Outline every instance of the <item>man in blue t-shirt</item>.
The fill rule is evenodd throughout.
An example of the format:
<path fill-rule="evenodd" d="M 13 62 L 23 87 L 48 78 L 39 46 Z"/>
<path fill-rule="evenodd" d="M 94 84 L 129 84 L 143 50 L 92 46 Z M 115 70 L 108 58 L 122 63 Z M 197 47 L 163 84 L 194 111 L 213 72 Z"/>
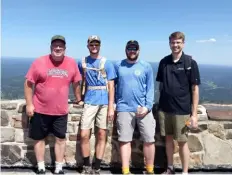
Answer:
<path fill-rule="evenodd" d="M 136 123 L 139 128 L 140 134 L 142 139 L 144 143 L 144 154 L 146 161 L 146 169 L 148 174 L 154 174 L 153 168 L 155 152 L 154 140 L 156 123 L 152 113 L 152 109 L 154 98 L 154 85 L 153 72 L 152 68 L 150 64 L 142 60 L 138 60 L 139 52 L 139 46 L 138 41 L 132 40 L 127 42 L 126 51 L 127 59 L 125 59 L 116 63 L 115 67 L 117 75 L 116 96 L 117 126 L 118 135 L 118 139 L 120 142 L 120 149 L 122 161 L 122 173 L 126 174 L 130 173 L 129 167 L 129 163 L 131 155 L 131 143 Z"/>
<path fill-rule="evenodd" d="M 81 119 L 81 147 L 84 164 L 83 167 L 83 173 L 88 174 L 92 172 L 90 164 L 90 141 L 89 143 L 90 135 L 90 130 L 95 124 L 98 128 L 97 140 L 96 149 L 96 158 L 95 162 L 94 173 L 99 173 L 101 161 L 104 154 L 106 143 L 107 132 L 106 131 L 107 127 L 108 119 L 112 120 L 114 115 L 114 80 L 116 77 L 114 66 L 110 61 L 99 55 L 101 42 L 100 38 L 97 36 L 89 36 L 87 43 L 88 50 L 89 48 L 90 55 L 82 59 L 78 64 L 81 73 L 83 77 L 84 85 L 83 90 L 85 91 L 84 96 L 84 104 L 83 113 Z"/>

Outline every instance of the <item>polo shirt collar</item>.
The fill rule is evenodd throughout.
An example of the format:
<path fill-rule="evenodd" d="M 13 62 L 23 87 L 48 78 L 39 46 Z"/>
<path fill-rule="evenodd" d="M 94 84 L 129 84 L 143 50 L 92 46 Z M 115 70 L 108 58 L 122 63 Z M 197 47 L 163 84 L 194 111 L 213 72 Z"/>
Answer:
<path fill-rule="evenodd" d="M 182 63 L 184 59 L 184 57 L 185 55 L 183 51 L 182 50 L 182 54 L 180 58 L 176 63 Z M 171 58 L 173 63 L 174 63 L 173 60 L 172 55 L 171 53 Z"/>

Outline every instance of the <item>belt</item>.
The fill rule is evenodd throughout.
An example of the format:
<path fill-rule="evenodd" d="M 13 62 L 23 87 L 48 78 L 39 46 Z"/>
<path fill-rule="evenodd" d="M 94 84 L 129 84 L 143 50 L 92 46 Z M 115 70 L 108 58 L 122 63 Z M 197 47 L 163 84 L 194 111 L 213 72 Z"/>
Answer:
<path fill-rule="evenodd" d="M 107 87 L 105 86 L 88 86 L 87 89 L 90 90 L 100 90 L 107 89 Z"/>

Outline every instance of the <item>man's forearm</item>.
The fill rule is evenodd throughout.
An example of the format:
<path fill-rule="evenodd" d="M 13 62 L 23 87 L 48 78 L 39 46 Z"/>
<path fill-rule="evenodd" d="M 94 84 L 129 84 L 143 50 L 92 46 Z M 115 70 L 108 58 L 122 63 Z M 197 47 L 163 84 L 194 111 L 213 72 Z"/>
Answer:
<path fill-rule="evenodd" d="M 73 85 L 73 89 L 74 95 L 77 101 L 81 101 L 82 100 L 81 97 L 81 92 L 80 83 L 74 83 Z"/>
<path fill-rule="evenodd" d="M 199 86 L 197 85 L 193 85 L 192 88 L 192 114 L 195 116 L 197 116 L 197 113 L 199 101 Z"/>
<path fill-rule="evenodd" d="M 114 97 L 115 93 L 114 82 L 113 80 L 111 81 L 109 81 L 108 84 L 109 95 L 108 100 L 109 98 L 109 105 L 108 103 L 109 107 L 112 107 L 113 109 L 114 103 Z"/>
<path fill-rule="evenodd" d="M 26 103 L 26 105 L 30 105 L 34 103 L 32 102 L 33 90 L 33 84 L 30 82 L 26 80 L 24 84 L 24 92 Z"/>

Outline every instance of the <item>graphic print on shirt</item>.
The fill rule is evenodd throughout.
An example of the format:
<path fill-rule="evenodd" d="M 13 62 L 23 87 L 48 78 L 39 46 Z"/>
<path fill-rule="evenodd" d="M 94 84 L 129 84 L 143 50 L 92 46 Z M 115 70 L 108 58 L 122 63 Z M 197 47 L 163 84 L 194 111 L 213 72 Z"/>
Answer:
<path fill-rule="evenodd" d="M 47 73 L 49 75 L 47 76 L 56 77 L 62 78 L 66 77 L 67 79 L 68 75 L 68 71 L 66 70 L 61 69 L 57 68 L 51 68 L 53 69 L 49 69 Z"/>
<path fill-rule="evenodd" d="M 134 71 L 134 74 L 137 76 L 141 75 L 141 71 L 137 69 L 137 70 Z"/>

